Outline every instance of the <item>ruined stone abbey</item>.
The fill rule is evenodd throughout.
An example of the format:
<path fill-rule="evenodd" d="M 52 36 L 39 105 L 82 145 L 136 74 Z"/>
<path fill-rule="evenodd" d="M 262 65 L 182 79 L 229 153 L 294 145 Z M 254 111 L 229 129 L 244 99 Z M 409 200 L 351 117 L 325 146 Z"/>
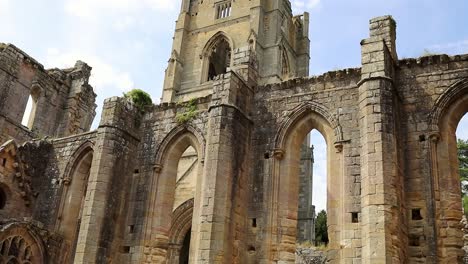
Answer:
<path fill-rule="evenodd" d="M 362 67 L 329 72 L 319 76 L 309 77 L 309 14 L 292 16 L 290 0 L 183 0 L 176 27 L 165 78 L 161 104 L 140 109 L 127 99 L 115 97 L 105 100 L 98 128 L 90 131 L 96 108 L 96 96 L 89 81 L 91 67 L 80 61 L 69 69 L 47 69 L 13 44 L 0 44 L 0 263 L 60 264 L 65 263 L 229 263 L 246 264 L 295 263 L 297 241 L 312 239 L 314 211 L 311 201 L 311 155 L 307 136 L 314 128 L 322 134 L 327 144 L 327 203 L 329 243 L 326 256 L 330 263 L 358 264 L 399 263 L 463 263 L 462 206 L 455 131 L 461 118 L 468 110 L 468 55 L 436 55 L 413 59 L 399 59 L 396 50 L 396 22 L 389 16 L 370 19 L 370 36 L 361 42 Z M 32 106 L 29 113 L 24 112 L 29 101 Z M 22 123 L 25 113 L 30 118 Z"/>

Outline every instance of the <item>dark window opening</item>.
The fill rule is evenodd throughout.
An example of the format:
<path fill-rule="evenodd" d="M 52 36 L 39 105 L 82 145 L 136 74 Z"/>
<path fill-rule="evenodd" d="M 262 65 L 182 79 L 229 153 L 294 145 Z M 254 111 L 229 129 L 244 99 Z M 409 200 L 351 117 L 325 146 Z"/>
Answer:
<path fill-rule="evenodd" d="M 129 228 L 129 233 L 134 233 L 135 229 L 135 226 L 134 225 L 130 225 Z"/>
<path fill-rule="evenodd" d="M 414 235 L 410 235 L 409 240 L 409 245 L 412 246 L 420 246 L 420 241 L 419 236 Z"/>
<path fill-rule="evenodd" d="M 216 8 L 216 19 L 218 19 L 225 18 L 230 16 L 232 11 L 232 7 L 231 2 L 224 2 L 226 3 L 219 4 Z"/>
<path fill-rule="evenodd" d="M 256 250 L 254 246 L 249 246 L 248 250 L 249 252 L 250 253 L 254 253 Z"/>
<path fill-rule="evenodd" d="M 4 158 L 2 160 L 2 166 L 5 167 L 6 167 L 7 160 L 8 159 Z"/>
<path fill-rule="evenodd" d="M 421 209 L 412 209 L 412 220 L 422 220 L 423 218 L 421 214 Z"/>
<path fill-rule="evenodd" d="M 130 253 L 130 247 L 128 246 L 124 246 L 122 250 L 123 252 L 123 253 L 127 254 Z"/>
<path fill-rule="evenodd" d="M 264 155 L 264 159 L 269 159 L 270 157 L 270 156 L 269 152 L 265 152 Z"/>
<path fill-rule="evenodd" d="M 256 228 L 257 226 L 257 220 L 258 219 L 254 218 L 252 220 L 252 227 Z"/>
<path fill-rule="evenodd" d="M 359 223 L 359 214 L 357 212 L 353 212 L 352 214 L 351 212 L 352 219 L 352 223 Z"/>
<path fill-rule="evenodd" d="M 420 135 L 419 137 L 419 141 L 422 142 L 426 141 L 426 139 L 425 135 Z"/>
<path fill-rule="evenodd" d="M 217 75 L 225 74 L 230 66 L 231 56 L 231 49 L 229 43 L 223 38 L 216 46 L 212 48 L 211 53 L 209 57 L 208 76 L 207 80 L 209 81 L 214 79 Z"/>
<path fill-rule="evenodd" d="M 135 169 L 134 172 L 136 174 L 140 173 L 139 172 L 139 169 Z"/>
<path fill-rule="evenodd" d="M 6 205 L 6 198 L 7 200 L 6 194 L 4 190 L 0 188 L 0 210 L 4 209 L 4 208 Z"/>

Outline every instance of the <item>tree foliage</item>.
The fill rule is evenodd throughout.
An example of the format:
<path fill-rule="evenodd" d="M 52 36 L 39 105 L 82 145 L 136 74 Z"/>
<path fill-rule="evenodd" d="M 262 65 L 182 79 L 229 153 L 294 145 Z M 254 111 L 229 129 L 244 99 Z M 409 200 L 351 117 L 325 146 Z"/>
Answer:
<path fill-rule="evenodd" d="M 458 151 L 459 166 L 460 176 L 463 204 L 464 211 L 468 216 L 468 140 L 458 139 L 457 143 Z"/>
<path fill-rule="evenodd" d="M 327 214 L 325 210 L 321 210 L 318 214 L 316 218 L 315 225 L 315 235 L 316 243 L 319 244 L 328 244 L 329 240 L 328 238 L 327 223 Z"/>
<path fill-rule="evenodd" d="M 152 104 L 152 100 L 150 95 L 144 91 L 140 89 L 134 89 L 126 93 L 124 93 L 124 97 L 130 99 L 135 104 L 138 109 L 143 110 L 147 106 L 153 105 Z"/>

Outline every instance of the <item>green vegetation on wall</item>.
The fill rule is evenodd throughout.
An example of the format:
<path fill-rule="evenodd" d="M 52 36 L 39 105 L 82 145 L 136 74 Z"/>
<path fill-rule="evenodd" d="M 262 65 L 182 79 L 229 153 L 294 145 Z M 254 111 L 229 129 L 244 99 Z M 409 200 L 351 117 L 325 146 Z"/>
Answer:
<path fill-rule="evenodd" d="M 124 97 L 131 100 L 139 110 L 143 111 L 146 106 L 151 106 L 152 104 L 152 100 L 150 95 L 144 91 L 140 89 L 134 89 L 126 93 L 124 93 Z"/>
<path fill-rule="evenodd" d="M 458 139 L 457 143 L 459 164 L 460 176 L 462 194 L 463 204 L 464 213 L 468 216 L 468 140 Z"/>
<path fill-rule="evenodd" d="M 185 103 L 180 104 L 185 108 L 184 112 L 178 113 L 176 116 L 177 122 L 180 124 L 185 123 L 189 121 L 195 117 L 198 111 L 196 103 L 194 99 L 192 99 Z"/>

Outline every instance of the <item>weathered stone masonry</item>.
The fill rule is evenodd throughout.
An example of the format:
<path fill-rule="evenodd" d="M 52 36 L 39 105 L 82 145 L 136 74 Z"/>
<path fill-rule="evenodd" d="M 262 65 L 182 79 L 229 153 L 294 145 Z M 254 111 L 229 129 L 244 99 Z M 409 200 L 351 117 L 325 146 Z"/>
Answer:
<path fill-rule="evenodd" d="M 187 260 L 192 263 L 295 263 L 300 179 L 301 146 L 311 129 L 317 129 L 327 141 L 328 183 L 327 206 L 330 242 L 327 256 L 331 263 L 462 263 L 463 243 L 460 222 L 462 215 L 455 132 L 458 122 L 468 110 L 468 55 L 449 56 L 441 55 L 399 60 L 396 53 L 396 24 L 390 16 L 370 20 L 370 37 L 362 41 L 362 67 L 331 72 L 315 77 L 304 77 L 300 74 L 283 75 L 281 46 L 262 47 L 263 43 L 284 35 L 287 22 L 271 18 L 288 12 L 288 1 L 275 1 L 270 5 L 254 1 L 234 1 L 232 15 L 207 27 L 213 39 L 199 40 L 217 44 L 218 38 L 232 39 L 230 68 L 193 90 L 202 74 L 194 65 L 176 70 L 186 82 L 177 86 L 178 81 L 165 85 L 166 102 L 140 111 L 124 98 L 111 98 L 105 101 L 98 130 L 75 135 L 49 130 L 50 138 L 30 141 L 34 133 L 19 125 L 21 115 L 9 119 L 8 135 L 2 127 L 0 154 L 0 188 L 6 195 L 6 204 L 0 211 L 0 248 L 14 240 L 32 253 L 29 257 L 35 263 L 180 263 Z M 212 19 L 205 4 L 194 7 L 185 1 L 181 13 L 187 21 L 176 46 L 190 45 L 169 63 L 169 68 L 191 64 L 181 55 L 199 47 L 188 40 L 207 28 L 191 28 L 190 16 L 204 22 Z M 198 162 L 193 177 L 193 197 L 184 192 L 185 203 L 176 195 L 179 159 L 191 146 Z M 238 10 L 265 16 L 246 39 L 236 39 L 231 21 L 244 21 Z M 5 73 L 0 71 L 0 91 L 19 89 Z M 279 75 L 270 76 L 267 64 L 276 59 L 280 65 L 270 64 Z M 279 26 L 270 36 L 266 22 Z M 1 251 L 1 258 L 9 257 L 16 251 Z M 217 33 L 223 26 L 232 26 L 227 32 Z M 260 55 L 269 48 L 269 60 Z M 86 128 L 87 121 L 72 121 Z M 294 24 L 297 32 L 307 24 Z M 8 111 L 0 107 L 2 116 L 8 116 Z M 305 67 L 299 59 L 292 64 Z"/>

